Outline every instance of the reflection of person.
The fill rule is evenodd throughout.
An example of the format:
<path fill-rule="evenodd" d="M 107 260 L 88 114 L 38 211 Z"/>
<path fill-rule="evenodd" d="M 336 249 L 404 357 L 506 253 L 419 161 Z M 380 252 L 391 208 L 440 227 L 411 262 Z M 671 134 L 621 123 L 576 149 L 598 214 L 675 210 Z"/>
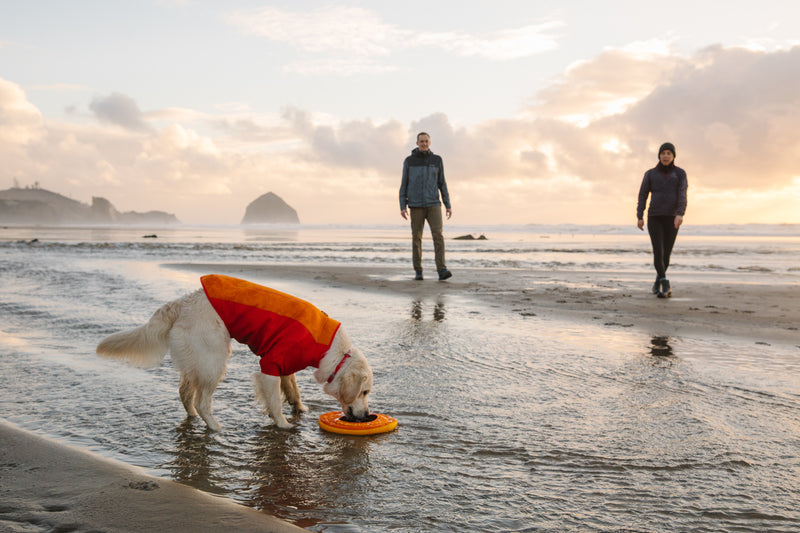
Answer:
<path fill-rule="evenodd" d="M 433 321 L 440 322 L 445 319 L 445 307 L 443 302 L 437 300 L 433 310 Z M 411 315 L 413 319 L 418 321 L 422 319 L 423 313 L 423 304 L 421 300 L 415 300 L 412 304 L 412 308 Z"/>
<path fill-rule="evenodd" d="M 651 291 L 661 299 L 671 296 L 670 284 L 666 277 L 666 273 L 669 266 L 671 252 L 684 216 L 687 205 L 687 194 L 688 184 L 686 172 L 675 165 L 675 146 L 671 143 L 664 143 L 659 149 L 657 166 L 647 171 L 644 175 L 638 196 L 637 212 L 638 228 L 643 231 L 644 223 L 643 217 L 648 195 L 650 195 L 647 224 L 652 246 L 657 277 Z"/>
<path fill-rule="evenodd" d="M 412 259 L 416 280 L 423 280 L 422 255 L 422 237 L 426 219 L 430 229 L 434 247 L 435 263 L 440 281 L 450 278 L 453 274 L 446 268 L 444 239 L 442 234 L 443 222 L 440 204 L 444 203 L 448 220 L 452 215 L 450 201 L 444 174 L 442 158 L 430 151 L 430 136 L 423 131 L 417 135 L 416 147 L 404 161 L 399 196 L 401 215 L 406 220 L 410 212 L 412 235 Z M 441 192 L 441 202 L 439 197 Z"/>
<path fill-rule="evenodd" d="M 650 350 L 651 355 L 659 357 L 669 357 L 673 356 L 673 350 L 670 344 L 669 345 L 670 338 L 668 337 L 653 336 L 651 339 L 651 343 Z"/>

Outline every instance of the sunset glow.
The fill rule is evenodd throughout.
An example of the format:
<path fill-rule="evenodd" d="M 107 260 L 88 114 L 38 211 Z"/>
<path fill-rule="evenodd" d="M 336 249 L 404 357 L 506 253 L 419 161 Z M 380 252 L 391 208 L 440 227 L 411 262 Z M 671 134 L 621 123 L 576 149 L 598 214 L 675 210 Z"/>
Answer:
<path fill-rule="evenodd" d="M 740 223 L 800 223 L 800 47 L 795 22 L 800 20 L 800 5 L 778 0 L 728 2 L 723 25 L 717 5 L 679 0 L 657 10 L 637 2 L 543 4 L 518 0 L 466 5 L 460 2 L 218 2 L 154 0 L 150 2 L 3 2 L 0 8 L 0 189 L 36 185 L 89 204 L 93 195 L 107 198 L 121 211 L 159 210 L 173 213 L 185 224 L 237 224 L 249 202 L 271 190 L 296 209 L 306 224 L 403 224 L 397 205 L 401 168 L 419 130 L 431 133 L 431 149 L 443 157 L 453 208 L 452 224 L 635 224 L 636 195 L 643 173 L 656 164 L 656 148 L 665 140 L 676 144 L 676 164 L 688 171 L 690 199 L 685 224 Z"/>

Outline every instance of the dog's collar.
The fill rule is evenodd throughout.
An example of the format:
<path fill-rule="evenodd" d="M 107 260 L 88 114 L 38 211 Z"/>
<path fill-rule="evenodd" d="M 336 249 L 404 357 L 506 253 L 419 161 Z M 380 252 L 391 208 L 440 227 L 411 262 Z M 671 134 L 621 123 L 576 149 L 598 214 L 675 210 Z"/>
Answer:
<path fill-rule="evenodd" d="M 331 383 L 334 379 L 336 375 L 345 362 L 351 355 L 349 352 L 346 352 L 340 362 L 338 364 L 333 372 L 327 380 L 327 383 Z"/>

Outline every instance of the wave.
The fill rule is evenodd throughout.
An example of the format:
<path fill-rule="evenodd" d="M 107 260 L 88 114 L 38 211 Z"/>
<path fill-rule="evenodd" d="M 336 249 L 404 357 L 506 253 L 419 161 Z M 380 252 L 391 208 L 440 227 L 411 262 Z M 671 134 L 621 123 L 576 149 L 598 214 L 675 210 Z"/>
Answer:
<path fill-rule="evenodd" d="M 230 263 L 253 262 L 297 264 L 409 265 L 411 250 L 408 228 L 381 226 L 301 226 L 290 230 L 271 227 L 207 227 L 187 226 L 145 232 L 138 228 L 83 227 L 63 228 L 26 227 L 6 228 L 0 236 L 0 253 L 8 255 L 54 254 L 60 257 L 87 256 L 101 260 L 144 259 L 159 262 L 189 262 Z M 627 226 L 530 225 L 526 226 L 494 226 L 492 231 L 481 230 L 488 240 L 447 240 L 448 263 L 457 268 L 497 268 L 543 270 L 640 271 L 649 268 L 651 257 L 650 243 L 646 234 Z M 795 260 L 800 249 L 800 237 L 791 233 L 798 231 L 798 225 L 737 225 L 693 227 L 694 232 L 681 232 L 673 256 L 673 267 L 696 272 L 727 272 L 751 275 L 779 273 L 794 276 L 798 273 Z M 455 226 L 447 235 L 476 234 L 477 227 Z M 431 256 L 432 245 L 427 235 L 423 242 L 424 255 Z"/>

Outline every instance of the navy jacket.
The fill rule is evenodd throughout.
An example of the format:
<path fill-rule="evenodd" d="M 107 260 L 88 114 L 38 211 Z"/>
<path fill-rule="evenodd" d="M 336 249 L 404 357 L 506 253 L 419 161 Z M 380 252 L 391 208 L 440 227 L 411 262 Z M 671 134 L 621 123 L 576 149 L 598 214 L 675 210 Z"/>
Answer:
<path fill-rule="evenodd" d="M 686 172 L 679 167 L 671 166 L 666 173 L 657 165 L 645 173 L 639 192 L 637 208 L 637 219 L 642 219 L 648 195 L 651 195 L 648 216 L 684 216 L 687 206 L 687 198 L 688 182 Z"/>
<path fill-rule="evenodd" d="M 443 202 L 447 210 L 451 208 L 449 196 L 444 174 L 442 158 L 430 152 L 422 152 L 416 147 L 404 161 L 401 185 L 399 195 L 400 209 L 404 211 L 407 207 L 428 207 L 439 206 Z M 441 201 L 438 197 L 441 191 Z"/>

